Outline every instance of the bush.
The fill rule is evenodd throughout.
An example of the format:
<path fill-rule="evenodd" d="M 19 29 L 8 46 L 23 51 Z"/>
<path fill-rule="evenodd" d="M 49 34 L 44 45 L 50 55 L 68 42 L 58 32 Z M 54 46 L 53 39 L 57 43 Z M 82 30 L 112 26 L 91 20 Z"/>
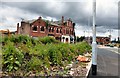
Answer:
<path fill-rule="evenodd" d="M 62 57 L 62 56 L 61 52 L 57 49 L 56 45 L 50 44 L 49 50 L 48 51 L 50 59 L 50 63 L 51 61 L 53 65 L 61 65 Z"/>
<path fill-rule="evenodd" d="M 30 41 L 31 41 L 31 38 L 25 35 L 12 35 L 9 37 L 5 36 L 3 39 L 3 42 L 10 41 L 16 43 L 21 43 L 21 42 L 25 44 Z"/>
<path fill-rule="evenodd" d="M 0 34 L 0 43 L 3 42 L 3 38 Z"/>
<path fill-rule="evenodd" d="M 27 71 L 24 73 L 28 73 L 29 71 L 33 71 L 38 72 L 46 70 L 51 68 L 51 66 L 65 66 L 70 63 L 72 62 L 70 61 L 75 61 L 75 57 L 79 55 L 79 54 L 83 54 L 84 52 L 89 51 L 91 50 L 91 46 L 86 42 L 83 42 L 75 44 L 61 43 L 53 38 L 49 37 L 45 37 L 36 39 L 34 39 L 30 37 L 21 35 L 15 36 L 14 35 L 10 37 L 6 37 L 2 40 L 5 42 L 5 45 L 3 45 L 3 70 L 6 71 L 11 72 L 15 71 L 19 69 L 23 72 L 23 71 Z"/>
<path fill-rule="evenodd" d="M 70 53 L 69 46 L 70 45 L 62 43 L 57 46 L 59 51 L 60 51 L 63 57 L 62 56 L 63 60 L 67 60 L 69 53 Z"/>
<path fill-rule="evenodd" d="M 20 50 L 18 50 L 15 46 L 14 48 L 14 43 L 13 43 L 9 41 L 7 41 L 7 46 L 6 44 L 3 48 L 3 67 L 5 71 L 10 71 L 8 72 L 13 71 L 14 71 L 19 69 L 22 63 L 24 56 Z"/>
<path fill-rule="evenodd" d="M 43 44 L 52 43 L 58 43 L 60 42 L 51 37 L 42 37 L 44 38 L 39 38 L 39 39 Z"/>
<path fill-rule="evenodd" d="M 42 60 L 41 60 L 38 58 L 33 56 L 29 62 L 28 61 L 27 67 L 28 65 L 28 70 L 33 71 L 41 71 L 43 69 L 41 68 L 43 64 Z"/>

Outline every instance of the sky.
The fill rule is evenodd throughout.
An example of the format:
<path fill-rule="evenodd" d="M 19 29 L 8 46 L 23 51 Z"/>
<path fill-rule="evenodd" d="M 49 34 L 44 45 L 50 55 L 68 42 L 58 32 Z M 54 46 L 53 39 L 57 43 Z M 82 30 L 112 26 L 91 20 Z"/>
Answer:
<path fill-rule="evenodd" d="M 0 0 L 0 30 L 3 29 L 9 29 L 12 31 L 16 31 L 16 27 L 17 23 L 21 21 L 23 19 L 29 20 L 32 19 L 36 19 L 40 16 L 41 16 L 45 19 L 52 20 L 61 20 L 61 17 L 64 16 L 66 20 L 70 18 L 76 23 L 75 30 L 76 35 L 79 36 L 92 36 L 92 1 L 94 0 L 33 0 Z M 119 0 L 96 0 L 96 23 L 97 27 L 96 28 L 97 32 L 97 36 L 106 36 L 110 35 L 110 31 L 111 31 L 112 39 L 116 38 L 118 35 L 118 12 L 118 4 Z"/>

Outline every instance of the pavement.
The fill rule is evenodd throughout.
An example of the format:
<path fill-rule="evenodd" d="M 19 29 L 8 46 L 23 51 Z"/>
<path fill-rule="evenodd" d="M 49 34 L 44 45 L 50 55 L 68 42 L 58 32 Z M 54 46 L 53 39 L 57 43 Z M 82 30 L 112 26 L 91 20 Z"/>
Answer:
<path fill-rule="evenodd" d="M 115 47 L 108 47 L 102 46 L 98 46 L 97 51 L 97 75 L 95 76 L 93 76 L 91 72 L 92 70 L 93 69 L 90 70 L 88 78 L 120 78 L 120 71 L 118 70 L 120 66 L 119 67 L 120 63 L 120 56 L 119 49 Z"/>

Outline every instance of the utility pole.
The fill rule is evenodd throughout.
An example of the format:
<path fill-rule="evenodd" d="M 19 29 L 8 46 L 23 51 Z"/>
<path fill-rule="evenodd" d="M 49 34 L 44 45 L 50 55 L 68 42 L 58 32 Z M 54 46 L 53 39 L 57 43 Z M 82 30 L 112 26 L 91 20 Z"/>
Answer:
<path fill-rule="evenodd" d="M 84 36 L 85 38 L 85 33 L 86 31 L 84 29 L 83 33 L 84 31 Z"/>
<path fill-rule="evenodd" d="M 112 34 L 111 34 L 113 30 L 111 29 L 108 30 L 109 33 L 110 41 L 112 40 L 111 37 L 112 39 Z"/>
<path fill-rule="evenodd" d="M 97 75 L 97 53 L 96 40 L 96 0 L 93 0 L 93 31 L 92 29 L 93 33 L 92 46 L 92 75 Z"/>

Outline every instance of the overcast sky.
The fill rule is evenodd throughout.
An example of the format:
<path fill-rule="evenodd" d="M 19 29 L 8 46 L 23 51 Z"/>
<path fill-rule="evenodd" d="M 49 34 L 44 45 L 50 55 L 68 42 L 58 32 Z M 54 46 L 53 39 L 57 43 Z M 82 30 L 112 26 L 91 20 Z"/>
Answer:
<path fill-rule="evenodd" d="M 76 34 L 77 35 L 81 36 L 82 35 L 92 35 L 92 0 L 34 0 L 34 3 L 33 0 L 1 0 L 0 5 L 0 19 L 1 17 L 0 24 L 0 29 L 10 29 L 11 31 L 15 31 L 16 29 L 16 24 L 21 21 L 21 17 L 23 19 L 36 19 L 40 16 L 41 16 L 45 19 L 54 20 L 60 20 L 63 15 L 65 18 L 66 19 L 71 18 L 76 24 L 75 30 Z M 102 36 L 108 36 L 110 33 L 106 31 L 111 30 L 114 39 L 118 34 L 118 1 L 120 0 L 96 0 L 97 9 L 96 13 L 96 25 L 98 25 L 97 28 L 97 35 Z"/>

